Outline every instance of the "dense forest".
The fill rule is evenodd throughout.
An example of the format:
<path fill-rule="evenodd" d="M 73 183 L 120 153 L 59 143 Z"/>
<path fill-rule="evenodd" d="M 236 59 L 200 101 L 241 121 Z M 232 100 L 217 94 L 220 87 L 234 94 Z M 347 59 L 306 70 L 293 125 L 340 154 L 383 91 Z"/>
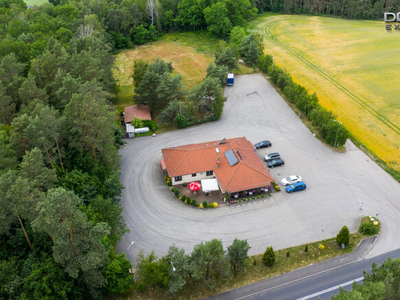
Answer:
<path fill-rule="evenodd" d="M 247 34 L 243 28 L 257 14 L 265 11 L 335 15 L 351 18 L 381 18 L 384 11 L 398 10 L 400 1 L 363 1 L 345 0 L 339 1 L 217 0 L 149 0 L 97 1 L 53 0 L 40 6 L 29 7 L 21 0 L 0 0 L 0 266 L 0 299 L 99 299 L 105 293 L 116 294 L 129 291 L 134 280 L 129 272 L 130 264 L 123 255 L 116 255 L 115 245 L 127 231 L 119 202 L 122 187 L 119 180 L 119 163 L 118 148 L 122 145 L 121 132 L 112 104 L 118 89 L 112 74 L 113 60 L 111 53 L 118 49 L 131 47 L 155 40 L 166 32 L 206 30 L 227 41 L 219 45 L 214 64 L 210 64 L 204 82 L 186 95 L 181 88 L 181 77 L 171 74 L 173 69 L 171 63 L 158 60 L 151 64 L 138 61 L 134 74 L 136 102 L 147 104 L 160 112 L 160 118 L 165 122 L 175 121 L 180 129 L 195 123 L 195 112 L 189 112 L 184 105 L 181 113 L 175 115 L 182 97 L 199 102 L 201 107 L 215 119 L 219 118 L 224 103 L 221 91 L 227 70 L 235 69 L 238 55 L 244 59 L 245 63 L 255 68 L 261 64 L 263 71 L 269 73 L 287 95 L 302 95 L 299 105 L 306 101 L 318 102 L 303 89 L 290 81 L 289 75 L 277 68 L 273 69 L 269 56 L 262 56 L 264 50 L 259 36 Z M 313 107 L 315 117 L 319 111 L 315 105 L 304 108 L 307 115 Z M 161 83 L 157 89 L 150 88 L 153 82 Z"/>
<path fill-rule="evenodd" d="M 0 299 L 82 299 L 101 298 L 104 293 L 120 293 L 131 289 L 133 279 L 129 272 L 130 264 L 123 255 L 116 255 L 115 244 L 127 231 L 118 202 L 122 187 L 119 180 L 119 158 L 117 150 L 122 145 L 121 132 L 115 120 L 115 113 L 110 101 L 115 95 L 116 85 L 111 72 L 113 63 L 109 38 L 96 15 L 86 15 L 78 5 L 67 4 L 56 6 L 50 4 L 29 8 L 21 1 L 1 1 L 0 6 L 1 25 L 0 62 L 0 281 Z"/>

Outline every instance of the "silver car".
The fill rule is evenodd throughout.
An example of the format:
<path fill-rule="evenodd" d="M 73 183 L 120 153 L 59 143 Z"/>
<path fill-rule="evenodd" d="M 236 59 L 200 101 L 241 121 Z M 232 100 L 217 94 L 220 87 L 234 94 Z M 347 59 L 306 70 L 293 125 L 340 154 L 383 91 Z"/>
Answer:
<path fill-rule="evenodd" d="M 286 177 L 281 180 L 281 184 L 285 186 L 302 181 L 302 180 L 301 176 L 297 175 L 293 175 Z"/>
<path fill-rule="evenodd" d="M 264 157 L 264 161 L 268 162 L 269 161 L 275 159 L 280 158 L 280 154 L 278 153 L 271 153 L 265 156 Z"/>

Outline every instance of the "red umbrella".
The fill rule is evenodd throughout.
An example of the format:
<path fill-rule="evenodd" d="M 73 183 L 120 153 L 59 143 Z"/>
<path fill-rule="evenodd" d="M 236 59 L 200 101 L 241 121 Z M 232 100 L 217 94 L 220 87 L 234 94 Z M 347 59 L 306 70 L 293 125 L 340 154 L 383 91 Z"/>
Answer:
<path fill-rule="evenodd" d="M 191 182 L 188 186 L 188 187 L 191 191 L 195 191 L 200 190 L 201 186 L 201 184 L 197 182 Z"/>

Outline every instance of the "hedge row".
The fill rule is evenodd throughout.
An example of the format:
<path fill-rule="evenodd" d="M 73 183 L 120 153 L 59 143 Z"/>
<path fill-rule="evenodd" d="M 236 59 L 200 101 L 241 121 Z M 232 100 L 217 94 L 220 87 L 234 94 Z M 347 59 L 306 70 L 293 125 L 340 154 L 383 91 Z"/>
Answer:
<path fill-rule="evenodd" d="M 265 194 L 257 195 L 253 196 L 249 196 L 244 198 L 240 198 L 236 199 L 232 198 L 229 200 L 227 200 L 229 204 L 238 203 L 248 201 L 254 200 L 255 199 L 266 198 L 272 195 L 267 193 Z"/>
<path fill-rule="evenodd" d="M 291 103 L 294 103 L 301 112 L 311 121 L 313 126 L 317 129 L 320 136 L 330 145 L 338 147 L 343 146 L 349 137 L 349 132 L 345 127 L 335 120 L 335 115 L 320 105 L 316 94 L 309 94 L 306 88 L 294 82 L 290 74 L 286 71 L 273 64 L 273 60 L 271 55 L 266 54 L 259 57 L 258 65 L 261 71 L 269 75 L 273 83 L 280 88 L 283 93 Z"/>
<path fill-rule="evenodd" d="M 218 207 L 218 203 L 216 202 L 207 203 L 207 201 L 204 201 L 200 204 L 198 203 L 196 199 L 190 199 L 192 198 L 185 196 L 187 195 L 182 195 L 180 194 L 180 190 L 174 187 L 172 187 L 171 190 L 177 198 L 183 202 L 184 202 L 189 205 L 202 208 L 216 208 Z"/>

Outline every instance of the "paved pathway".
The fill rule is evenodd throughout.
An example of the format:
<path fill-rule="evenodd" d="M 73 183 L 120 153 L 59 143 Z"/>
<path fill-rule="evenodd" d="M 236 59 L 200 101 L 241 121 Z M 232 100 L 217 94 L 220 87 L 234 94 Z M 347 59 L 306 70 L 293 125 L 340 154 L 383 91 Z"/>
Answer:
<path fill-rule="evenodd" d="M 158 135 L 128 140 L 126 146 L 121 151 L 121 181 L 125 187 L 121 201 L 124 208 L 123 215 L 131 232 L 124 237 L 118 246 L 118 252 L 125 252 L 132 239 L 136 243 L 129 249 L 132 262 L 141 248 L 148 254 L 153 249 L 158 256 L 166 254 L 170 245 L 175 244 L 190 253 L 196 244 L 215 238 L 221 238 L 226 248 L 236 238 L 247 239 L 251 247 L 250 254 L 263 253 L 268 245 L 278 249 L 334 237 L 344 224 L 356 232 L 361 216 L 379 214 L 379 219 L 383 222 L 382 233 L 369 256 L 377 255 L 400 247 L 400 185 L 361 151 L 350 142 L 346 145 L 347 153 L 337 153 L 316 139 L 309 130 L 262 75 L 237 76 L 234 87 L 226 87 L 225 94 L 228 98 L 220 121 Z M 291 194 L 280 192 L 264 200 L 207 210 L 194 209 L 175 200 L 164 181 L 160 166 L 161 148 L 231 138 L 244 136 L 253 143 L 269 138 L 273 144 L 272 148 L 256 151 L 261 157 L 271 152 L 280 152 L 286 166 L 275 168 L 270 172 L 277 181 L 287 175 L 300 174 L 308 186 L 307 190 Z M 359 210 L 360 202 L 364 203 L 363 210 Z"/>

